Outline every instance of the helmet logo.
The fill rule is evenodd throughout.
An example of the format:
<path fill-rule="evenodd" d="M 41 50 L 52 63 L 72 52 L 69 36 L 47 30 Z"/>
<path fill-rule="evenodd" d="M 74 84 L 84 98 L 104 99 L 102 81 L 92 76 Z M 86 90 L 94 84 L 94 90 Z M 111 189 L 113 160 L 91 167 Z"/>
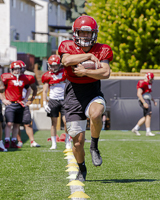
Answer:
<path fill-rule="evenodd" d="M 82 26 L 81 29 L 83 31 L 92 31 L 91 27 L 89 26 Z"/>

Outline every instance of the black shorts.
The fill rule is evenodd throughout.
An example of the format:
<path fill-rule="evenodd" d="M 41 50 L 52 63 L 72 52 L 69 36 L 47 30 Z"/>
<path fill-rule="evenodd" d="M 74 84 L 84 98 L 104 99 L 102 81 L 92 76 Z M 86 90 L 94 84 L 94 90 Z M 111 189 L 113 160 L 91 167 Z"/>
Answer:
<path fill-rule="evenodd" d="M 2 104 L 0 102 L 0 122 L 4 122 L 3 121 L 2 108 Z"/>
<path fill-rule="evenodd" d="M 144 108 L 143 104 L 139 99 L 139 104 L 140 106 L 143 110 L 143 115 L 145 116 L 153 114 L 152 113 L 151 101 L 149 99 L 145 99 L 145 101 L 148 105 L 148 109 Z"/>
<path fill-rule="evenodd" d="M 29 106 L 26 106 L 24 109 L 22 121 L 23 124 L 30 124 L 31 122 L 31 114 L 29 108 Z"/>
<path fill-rule="evenodd" d="M 59 117 L 59 112 L 60 112 L 62 117 L 63 116 L 65 115 L 64 104 L 63 106 L 64 101 L 62 100 L 60 100 L 50 99 L 48 103 L 48 105 L 51 109 L 51 113 L 47 113 L 47 116 L 50 117 L 57 117 L 55 118 Z"/>
<path fill-rule="evenodd" d="M 98 96 L 99 96 L 103 97 L 103 93 L 101 91 L 101 85 L 100 81 L 98 81 L 91 83 L 83 84 L 79 84 L 73 83 L 67 80 L 66 83 L 64 94 L 64 102 L 65 112 L 66 122 L 76 121 L 80 120 L 84 120 L 86 119 L 85 110 L 90 101 L 94 98 Z"/>
<path fill-rule="evenodd" d="M 15 123 L 17 124 L 21 124 L 22 122 L 23 114 L 24 110 L 24 106 L 23 108 L 19 103 L 11 103 L 11 104 L 6 106 L 5 111 L 5 117 L 6 123 L 9 122 Z"/>

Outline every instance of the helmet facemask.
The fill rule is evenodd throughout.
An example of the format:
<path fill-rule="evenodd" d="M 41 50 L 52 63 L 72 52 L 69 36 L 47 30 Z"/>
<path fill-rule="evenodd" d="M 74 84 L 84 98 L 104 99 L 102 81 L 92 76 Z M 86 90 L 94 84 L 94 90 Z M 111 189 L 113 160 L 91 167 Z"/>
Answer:
<path fill-rule="evenodd" d="M 58 63 L 52 64 L 47 63 L 48 65 L 48 70 L 54 73 L 57 73 L 61 68 L 61 64 L 56 64 Z"/>
<path fill-rule="evenodd" d="M 86 47 L 92 46 L 96 43 L 97 39 L 97 30 L 92 30 L 91 27 L 90 27 L 85 26 L 81 27 L 81 29 L 76 28 L 76 29 L 73 34 L 73 38 L 75 43 L 79 46 Z M 80 37 L 79 35 L 79 31 L 91 32 L 91 37 L 84 37 L 86 36 Z"/>
<path fill-rule="evenodd" d="M 12 74 L 13 75 L 17 78 L 18 81 L 21 71 L 21 68 L 17 67 L 14 68 L 10 69 L 10 71 Z M 15 69 L 17 72 L 19 69 L 19 73 L 15 73 Z"/>

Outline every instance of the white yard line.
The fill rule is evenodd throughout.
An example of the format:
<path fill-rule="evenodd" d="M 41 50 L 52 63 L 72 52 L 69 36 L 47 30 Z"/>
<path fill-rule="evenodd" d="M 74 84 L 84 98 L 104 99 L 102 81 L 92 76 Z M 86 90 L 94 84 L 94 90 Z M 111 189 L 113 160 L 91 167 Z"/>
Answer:
<path fill-rule="evenodd" d="M 85 193 L 83 186 L 75 185 L 71 186 L 73 185 L 70 186 L 71 194 L 72 194 L 77 191 L 81 191 Z M 73 200 L 86 200 L 86 198 L 70 198 Z M 76 174 L 77 176 L 77 172 L 75 171 L 69 171 L 69 176 L 73 174 Z M 76 158 L 75 157 L 67 159 L 69 165 L 71 159 Z M 69 183 L 70 182 L 74 180 L 76 179 L 69 179 Z"/>

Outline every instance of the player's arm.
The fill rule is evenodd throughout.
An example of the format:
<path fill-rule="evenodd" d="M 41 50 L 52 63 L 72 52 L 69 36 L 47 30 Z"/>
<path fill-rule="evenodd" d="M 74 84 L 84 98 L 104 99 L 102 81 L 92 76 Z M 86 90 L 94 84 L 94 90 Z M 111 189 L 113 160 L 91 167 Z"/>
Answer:
<path fill-rule="evenodd" d="M 3 93 L 5 91 L 5 87 L 3 82 L 0 76 L 0 93 Z"/>
<path fill-rule="evenodd" d="M 153 97 L 151 99 L 153 102 L 155 106 L 157 106 L 157 102 L 155 101 Z"/>
<path fill-rule="evenodd" d="M 102 60 L 100 64 L 101 68 L 95 70 L 85 69 L 80 63 L 77 68 L 74 69 L 74 73 L 78 76 L 80 77 L 85 76 L 89 76 L 87 77 L 93 78 L 98 80 L 103 79 L 108 79 L 110 75 L 110 69 L 109 62 L 108 60 L 104 60 L 103 62 Z"/>
<path fill-rule="evenodd" d="M 27 90 L 26 95 L 23 101 L 24 102 L 26 103 L 30 94 L 31 94 L 31 87 L 29 87 L 25 90 Z"/>
<path fill-rule="evenodd" d="M 6 105 L 10 105 L 12 103 L 10 101 L 6 99 L 4 91 L 5 91 L 5 87 L 3 82 L 0 76 L 0 98 L 2 102 Z"/>
<path fill-rule="evenodd" d="M 48 83 L 44 83 L 43 88 L 43 104 L 44 108 L 46 104 L 47 106 L 47 95 L 49 87 L 49 84 Z"/>
<path fill-rule="evenodd" d="M 82 62 L 87 60 L 91 60 L 95 62 L 96 62 L 97 66 L 100 66 L 100 63 L 97 57 L 96 57 L 92 54 L 91 53 L 79 54 L 69 54 L 65 53 L 67 54 L 63 54 L 61 60 L 62 64 L 67 67 L 68 66 L 73 66 L 78 64 Z"/>
<path fill-rule="evenodd" d="M 138 88 L 137 91 L 137 96 L 139 99 L 143 104 L 144 108 L 148 108 L 148 104 L 146 103 L 142 95 L 143 91 L 142 88 Z"/>
<path fill-rule="evenodd" d="M 32 95 L 31 99 L 28 100 L 30 101 L 27 101 L 26 105 L 28 105 L 32 104 L 33 100 L 34 100 L 36 95 L 37 95 L 37 88 L 36 83 L 34 83 L 30 85 L 31 88 L 33 92 L 32 91 Z"/>
<path fill-rule="evenodd" d="M 49 113 L 51 112 L 51 108 L 48 106 L 47 101 L 47 96 L 49 85 L 48 83 L 44 83 L 43 88 L 43 106 L 46 112 Z"/>

